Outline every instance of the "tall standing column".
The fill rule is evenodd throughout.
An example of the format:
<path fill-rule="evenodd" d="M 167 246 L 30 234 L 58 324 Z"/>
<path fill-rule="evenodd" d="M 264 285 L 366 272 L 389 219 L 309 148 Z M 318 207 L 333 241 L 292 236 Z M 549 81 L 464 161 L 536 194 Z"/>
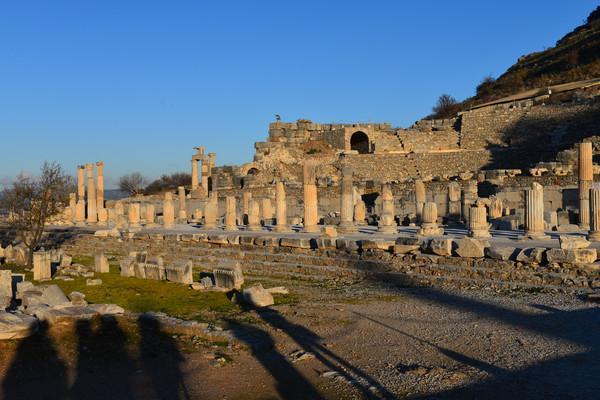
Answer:
<path fill-rule="evenodd" d="M 489 232 L 489 227 L 487 221 L 487 214 L 485 205 L 481 204 L 477 204 L 470 207 L 469 229 L 468 236 L 475 238 L 488 238 L 491 236 Z"/>
<path fill-rule="evenodd" d="M 185 190 L 184 186 L 179 186 L 178 189 L 178 193 L 179 209 L 178 216 L 179 220 L 184 221 L 188 220 L 187 219 L 187 215 L 186 198 Z"/>
<path fill-rule="evenodd" d="M 426 201 L 426 192 L 424 184 L 422 180 L 415 180 L 415 193 L 416 209 L 416 213 L 417 221 L 420 222 L 422 221 L 422 217 L 423 207 Z"/>
<path fill-rule="evenodd" d="M 146 227 L 151 227 L 155 226 L 155 205 L 151 203 L 146 203 L 144 211 L 145 211 L 144 217 L 146 225 Z"/>
<path fill-rule="evenodd" d="M 318 206 L 316 180 L 316 163 L 312 161 L 306 161 L 303 166 L 304 196 L 304 226 L 303 231 L 305 232 L 312 233 L 319 232 L 318 221 Z"/>
<path fill-rule="evenodd" d="M 590 207 L 589 202 L 590 190 L 593 180 L 592 144 L 591 142 L 582 142 L 579 147 L 579 206 L 579 225 L 583 228 L 588 228 L 590 224 L 590 213 L 589 215 Z"/>
<path fill-rule="evenodd" d="M 252 198 L 252 193 L 246 190 L 242 194 L 242 223 L 244 224 L 248 224 L 249 206 L 250 202 Z"/>
<path fill-rule="evenodd" d="M 260 223 L 260 206 L 258 200 L 250 200 L 249 204 L 248 217 L 248 222 L 247 229 L 250 231 L 258 231 L 262 230 Z"/>
<path fill-rule="evenodd" d="M 594 184 L 590 190 L 590 231 L 588 236 L 588 240 L 596 242 L 600 241 L 600 184 Z"/>
<path fill-rule="evenodd" d="M 97 208 L 99 209 L 103 209 L 104 207 L 104 185 L 103 166 L 103 162 L 99 160 L 96 164 L 97 180 Z"/>
<path fill-rule="evenodd" d="M 175 227 L 175 213 L 172 194 L 171 192 L 165 192 L 165 197 L 163 203 L 163 222 L 164 228 L 169 229 Z"/>
<path fill-rule="evenodd" d="M 209 170 L 208 159 L 204 156 L 201 161 L 201 182 L 202 188 L 206 197 L 208 197 L 209 190 L 208 186 Z"/>
<path fill-rule="evenodd" d="M 354 223 L 354 199 L 353 176 L 353 171 L 351 165 L 344 165 L 342 168 L 342 175 L 340 201 L 340 222 L 337 230 L 341 233 L 352 233 L 358 231 Z"/>
<path fill-rule="evenodd" d="M 461 217 L 461 187 L 459 183 L 454 181 L 449 184 L 448 189 L 448 200 L 449 198 L 448 209 L 449 219 L 453 221 L 459 221 Z"/>
<path fill-rule="evenodd" d="M 532 239 L 543 239 L 548 237 L 544 233 L 544 209 L 543 190 L 543 186 L 536 182 L 534 182 L 531 189 L 525 189 L 525 236 Z"/>
<path fill-rule="evenodd" d="M 86 163 L 87 177 L 87 196 L 88 194 L 87 203 L 87 223 L 97 223 L 97 213 L 96 200 L 97 202 L 96 193 L 96 188 L 94 178 L 93 169 L 94 165 Z"/>
<path fill-rule="evenodd" d="M 205 205 L 204 216 L 204 220 L 205 218 L 203 229 L 215 229 L 217 226 L 218 202 L 217 195 L 213 193 Z"/>
<path fill-rule="evenodd" d="M 378 231 L 384 233 L 397 233 L 397 228 L 395 220 L 394 198 L 389 184 L 384 184 L 382 188 L 382 214 L 380 218 L 378 227 Z"/>
<path fill-rule="evenodd" d="M 227 196 L 226 199 L 225 227 L 225 230 L 232 231 L 237 230 L 236 215 L 236 198 L 233 196 Z"/>
<path fill-rule="evenodd" d="M 128 214 L 128 219 L 130 228 L 131 227 L 139 227 L 140 225 L 140 203 L 129 203 Z"/>
<path fill-rule="evenodd" d="M 271 225 L 272 223 L 273 217 L 273 213 L 271 199 L 267 197 L 268 198 L 262 198 L 261 201 L 261 206 L 262 218 L 264 225 Z"/>
<path fill-rule="evenodd" d="M 354 206 L 354 213 L 353 217 L 354 219 L 354 223 L 357 225 L 365 225 L 366 213 L 366 206 L 365 202 L 361 199 L 359 199 Z"/>
<path fill-rule="evenodd" d="M 199 161 L 194 158 L 193 157 L 191 161 L 192 179 L 191 186 L 192 190 L 196 190 L 198 187 L 198 162 Z"/>
<path fill-rule="evenodd" d="M 81 165 L 80 164 L 77 168 L 77 201 L 81 200 L 85 201 L 85 166 Z"/>
<path fill-rule="evenodd" d="M 287 223 L 287 209 L 285 187 L 283 181 L 278 181 L 276 184 L 276 222 L 275 231 L 280 232 L 285 232 L 290 230 Z"/>

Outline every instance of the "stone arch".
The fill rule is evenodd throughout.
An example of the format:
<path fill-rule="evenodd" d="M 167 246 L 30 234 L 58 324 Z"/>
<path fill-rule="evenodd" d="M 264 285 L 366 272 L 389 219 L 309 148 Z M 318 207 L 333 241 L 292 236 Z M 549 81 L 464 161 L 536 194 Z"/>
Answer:
<path fill-rule="evenodd" d="M 249 163 L 244 165 L 243 165 L 240 170 L 240 176 L 253 175 L 254 175 L 260 172 L 260 168 L 259 170 L 257 163 Z"/>
<path fill-rule="evenodd" d="M 350 142 L 350 149 L 358 151 L 359 154 L 366 154 L 370 153 L 370 143 L 368 135 L 362 131 L 356 131 L 351 135 Z"/>

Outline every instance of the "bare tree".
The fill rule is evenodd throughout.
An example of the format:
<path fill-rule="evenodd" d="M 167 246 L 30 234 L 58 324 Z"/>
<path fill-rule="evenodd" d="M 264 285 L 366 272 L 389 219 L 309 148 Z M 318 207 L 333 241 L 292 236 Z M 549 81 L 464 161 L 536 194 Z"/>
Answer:
<path fill-rule="evenodd" d="M 120 190 L 127 193 L 132 196 L 142 194 L 147 183 L 147 179 L 139 172 L 134 172 L 127 175 L 122 176 L 119 181 L 119 186 Z"/>
<path fill-rule="evenodd" d="M 2 206 L 8 213 L 7 221 L 10 228 L 14 229 L 17 235 L 28 248 L 28 266 L 31 267 L 33 263 L 33 252 L 38 249 L 46 226 L 50 219 L 62 213 L 68 202 L 69 193 L 74 189 L 73 178 L 65 174 L 60 164 L 44 162 L 39 177 L 31 177 L 24 174 L 19 175 L 16 179 L 3 190 L 0 199 Z"/>
<path fill-rule="evenodd" d="M 460 105 L 456 99 L 452 96 L 447 94 L 443 94 L 439 96 L 436 104 L 433 108 L 432 118 L 451 118 L 459 111 Z"/>

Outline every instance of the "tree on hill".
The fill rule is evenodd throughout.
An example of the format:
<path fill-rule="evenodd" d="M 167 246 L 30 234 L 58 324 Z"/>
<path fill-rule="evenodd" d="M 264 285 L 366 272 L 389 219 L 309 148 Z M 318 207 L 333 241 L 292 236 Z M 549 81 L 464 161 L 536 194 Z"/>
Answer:
<path fill-rule="evenodd" d="M 46 226 L 49 220 L 63 212 L 69 201 L 69 193 L 74 191 L 73 177 L 66 175 L 60 164 L 44 162 L 39 177 L 31 177 L 24 174 L 19 175 L 16 179 L 3 190 L 0 196 L 0 204 L 8 213 L 7 221 L 9 228 L 13 229 L 28 249 L 27 266 L 33 267 L 33 252 L 38 249 Z"/>
<path fill-rule="evenodd" d="M 433 113 L 428 117 L 431 119 L 439 119 L 450 118 L 454 117 L 457 112 L 460 111 L 460 103 L 452 96 L 448 94 L 443 94 L 439 96 L 436 105 L 432 109 Z"/>
<path fill-rule="evenodd" d="M 119 189 L 122 191 L 127 193 L 131 196 L 142 194 L 147 183 L 147 179 L 139 172 L 134 172 L 127 175 L 122 176 L 119 181 Z"/>
<path fill-rule="evenodd" d="M 145 194 L 152 194 L 159 193 L 164 191 L 168 191 L 175 190 L 180 186 L 191 186 L 191 175 L 187 173 L 181 172 L 177 172 L 169 175 L 163 175 L 149 184 L 144 191 Z"/>

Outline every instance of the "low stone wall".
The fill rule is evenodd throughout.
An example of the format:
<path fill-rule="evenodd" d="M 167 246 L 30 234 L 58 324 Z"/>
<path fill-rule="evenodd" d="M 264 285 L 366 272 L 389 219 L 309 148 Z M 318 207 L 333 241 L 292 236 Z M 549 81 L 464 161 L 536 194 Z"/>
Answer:
<path fill-rule="evenodd" d="M 394 241 L 374 240 L 357 240 L 299 237 L 279 237 L 274 235 L 252 236 L 243 233 L 215 234 L 152 234 L 140 233 L 128 238 L 97 237 L 90 235 L 77 235 L 64 242 L 62 247 L 65 252 L 75 255 L 92 255 L 100 251 L 119 257 L 125 256 L 131 251 L 146 251 L 153 256 L 162 256 L 166 263 L 184 259 L 192 260 L 195 271 L 209 271 L 216 267 L 218 261 L 227 260 L 240 261 L 244 272 L 262 275 L 294 276 L 306 279 L 368 279 L 414 285 L 449 284 L 456 286 L 502 288 L 536 288 L 565 291 L 587 291 L 600 287 L 600 275 L 594 264 L 577 265 L 565 263 L 529 262 L 502 260 L 490 258 L 466 258 L 426 254 L 416 251 L 411 254 L 394 254 Z"/>

